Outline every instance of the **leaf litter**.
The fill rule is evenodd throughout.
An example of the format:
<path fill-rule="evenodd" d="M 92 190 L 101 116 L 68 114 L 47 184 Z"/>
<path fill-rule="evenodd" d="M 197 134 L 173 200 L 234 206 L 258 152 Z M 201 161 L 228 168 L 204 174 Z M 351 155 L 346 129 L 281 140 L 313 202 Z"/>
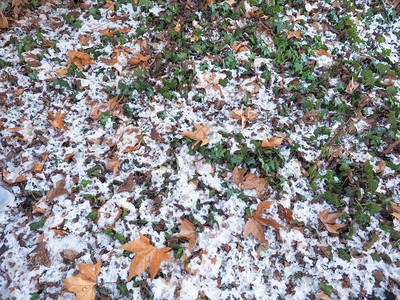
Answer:
<path fill-rule="evenodd" d="M 131 299 L 262 298 L 311 298 L 389 297 L 398 294 L 399 201 L 398 108 L 398 36 L 399 24 L 396 3 L 382 2 L 383 10 L 370 1 L 357 1 L 353 4 L 319 1 L 311 3 L 262 3 L 258 1 L 204 3 L 189 1 L 186 6 L 178 2 L 124 1 L 44 1 L 27 7 L 20 1 L 0 16 L 2 31 L 0 68 L 0 125 L 2 150 L 0 156 L 2 183 L 16 195 L 16 201 L 0 212 L 0 271 L 7 276 L 0 278 L 0 293 L 6 298 L 58 298 L 65 286 L 63 298 L 92 299 L 96 296 Z M 187 249 L 192 253 L 183 260 L 176 254 Z M 340 214 L 347 222 L 336 222 Z"/>

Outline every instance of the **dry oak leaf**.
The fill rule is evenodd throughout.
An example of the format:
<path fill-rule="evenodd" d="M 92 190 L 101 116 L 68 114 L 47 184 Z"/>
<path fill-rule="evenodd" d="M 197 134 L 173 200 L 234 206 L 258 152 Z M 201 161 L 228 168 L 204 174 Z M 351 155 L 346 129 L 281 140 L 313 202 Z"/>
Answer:
<path fill-rule="evenodd" d="M 199 233 L 195 232 L 195 226 L 190 222 L 191 221 L 178 219 L 182 227 L 182 229 L 178 235 L 178 237 L 185 237 L 189 239 L 189 245 L 188 249 L 190 252 L 192 248 L 196 245 L 197 241 L 198 234 Z"/>
<path fill-rule="evenodd" d="M 280 145 L 284 139 L 283 137 L 273 137 L 269 139 L 265 136 L 262 142 L 261 147 L 264 148 L 271 148 L 276 147 Z"/>
<path fill-rule="evenodd" d="M 113 169 L 113 177 L 114 177 L 118 176 L 121 165 L 121 164 L 118 157 L 113 157 L 112 159 L 108 159 L 108 164 L 106 165 L 106 169 L 109 170 Z"/>
<path fill-rule="evenodd" d="M 345 224 L 334 224 L 337 218 L 338 218 L 344 214 L 344 212 L 338 213 L 334 213 L 330 214 L 329 211 L 331 209 L 327 208 L 329 209 L 324 210 L 319 213 L 319 218 L 329 232 L 335 235 L 337 235 L 340 233 L 336 231 L 339 229 L 348 226 Z"/>
<path fill-rule="evenodd" d="M 62 295 L 61 293 L 61 297 L 64 292 L 71 292 L 76 294 L 75 300 L 90 300 L 95 299 L 95 286 L 97 283 L 97 278 L 100 272 L 101 266 L 101 261 L 100 258 L 96 264 L 90 264 L 80 263 L 77 265 L 81 272 L 81 273 L 73 277 L 64 279 L 63 280 L 64 285 Z"/>
<path fill-rule="evenodd" d="M 232 176 L 233 180 L 236 185 L 240 185 L 238 184 L 243 181 L 244 175 L 247 170 L 246 168 L 242 169 L 239 169 L 236 165 L 232 172 Z"/>
<path fill-rule="evenodd" d="M 61 129 L 68 130 L 68 128 L 69 127 L 65 126 L 63 118 L 68 114 L 66 113 L 64 114 L 60 111 L 57 112 L 55 117 L 51 111 L 48 111 L 48 120 L 51 125 L 55 128 L 57 129 Z"/>
<path fill-rule="evenodd" d="M 134 277 L 139 274 L 145 272 L 147 268 L 150 268 L 150 276 L 152 280 L 155 277 L 160 268 L 161 262 L 165 260 L 170 262 L 170 253 L 168 252 L 172 248 L 166 247 L 158 249 L 150 244 L 150 240 L 144 236 L 139 232 L 140 238 L 119 247 L 125 250 L 137 253 L 130 265 L 128 280 L 129 281 Z"/>
<path fill-rule="evenodd" d="M 194 122 L 193 125 L 195 126 L 196 130 L 194 131 L 189 131 L 181 132 L 180 134 L 191 139 L 195 140 L 197 141 L 193 144 L 192 149 L 198 144 L 201 142 L 201 146 L 207 145 L 209 142 L 209 138 L 208 140 L 207 135 L 210 129 L 208 126 L 203 126 L 199 124 Z"/>
<path fill-rule="evenodd" d="M 94 58 L 90 56 L 90 55 L 86 53 L 70 50 L 68 51 L 69 55 L 69 59 L 67 63 L 67 64 L 74 63 L 81 71 L 83 66 L 89 64 L 93 64 Z"/>
<path fill-rule="evenodd" d="M 242 131 L 243 130 L 246 124 L 247 120 L 249 120 L 253 121 L 259 114 L 257 113 L 251 112 L 251 107 L 247 107 L 245 110 L 244 115 L 242 110 L 232 110 L 231 113 L 233 117 L 234 118 L 240 120 L 241 120 L 242 127 Z"/>
<path fill-rule="evenodd" d="M 264 201 L 259 204 L 255 212 L 252 213 L 252 218 L 247 221 L 244 227 L 244 238 L 246 238 L 250 233 L 258 240 L 264 243 L 267 243 L 262 226 L 268 226 L 272 227 L 276 229 L 282 229 L 286 230 L 288 229 L 271 218 L 262 218 L 261 216 L 263 209 L 269 209 L 270 207 L 276 201 Z"/>
<path fill-rule="evenodd" d="M 269 184 L 267 180 L 263 178 L 261 178 L 254 174 L 247 174 L 245 177 L 245 182 L 241 185 L 241 189 L 244 190 L 251 189 L 255 189 L 257 193 L 258 198 L 261 198 L 264 189 L 268 189 Z"/>

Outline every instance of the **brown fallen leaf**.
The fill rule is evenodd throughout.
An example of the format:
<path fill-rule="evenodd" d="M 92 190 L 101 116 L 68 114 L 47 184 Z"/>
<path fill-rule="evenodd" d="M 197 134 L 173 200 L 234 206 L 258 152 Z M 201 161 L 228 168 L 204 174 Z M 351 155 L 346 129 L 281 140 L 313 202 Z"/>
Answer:
<path fill-rule="evenodd" d="M 191 251 L 191 249 L 195 246 L 197 242 L 197 238 L 198 234 L 195 230 L 195 226 L 189 221 L 188 220 L 184 220 L 178 219 L 182 227 L 182 229 L 178 235 L 178 237 L 185 237 L 189 239 L 189 245 L 188 250 Z"/>
<path fill-rule="evenodd" d="M 264 243 L 266 243 L 267 242 L 265 238 L 264 229 L 263 231 L 262 225 L 253 218 L 250 218 L 246 223 L 244 227 L 244 238 L 248 238 L 246 237 L 250 234 L 252 234 L 254 238 Z"/>
<path fill-rule="evenodd" d="M 170 262 L 170 252 L 171 248 L 167 247 L 162 248 L 158 249 L 151 245 L 149 239 L 144 236 L 139 232 L 140 238 L 119 247 L 125 250 L 137 253 L 130 265 L 128 280 L 129 281 L 134 277 L 139 274 L 145 272 L 147 268 L 150 268 L 150 276 L 152 280 L 155 277 L 160 268 L 161 262 L 165 260 Z"/>
<path fill-rule="evenodd" d="M 100 272 L 101 266 L 101 262 L 100 258 L 96 264 L 90 264 L 80 263 L 77 265 L 81 273 L 73 277 L 63 279 L 64 286 L 61 296 L 66 292 L 71 292 L 76 294 L 75 300 L 95 300 L 95 286 L 97 283 L 97 278 Z"/>
<path fill-rule="evenodd" d="M 48 111 L 48 120 L 51 125 L 55 128 L 57 129 L 61 129 L 68 130 L 68 127 L 64 124 L 64 120 L 62 119 L 68 114 L 66 113 L 64 114 L 60 111 L 57 112 L 55 117 L 51 111 Z"/>
<path fill-rule="evenodd" d="M 267 226 L 272 227 L 276 229 L 282 229 L 286 230 L 288 229 L 271 218 L 262 218 L 261 215 L 264 209 L 269 209 L 270 207 L 276 201 L 264 201 L 259 204 L 255 212 L 252 213 L 252 218 L 247 221 L 244 227 L 244 238 L 246 238 L 250 233 L 258 240 L 264 243 L 267 242 L 265 238 L 264 232 L 262 226 Z"/>
<path fill-rule="evenodd" d="M 393 202 L 391 202 L 391 206 L 390 207 L 394 212 L 399 213 L 400 213 L 400 206 L 397 204 Z"/>
<path fill-rule="evenodd" d="M 350 95 L 352 95 L 354 92 L 359 86 L 359 84 L 355 83 L 354 84 L 354 79 L 352 76 L 352 78 L 349 82 L 345 90 L 346 93 Z"/>
<path fill-rule="evenodd" d="M 242 169 L 239 169 L 236 165 L 232 172 L 232 177 L 235 184 L 238 185 L 243 181 L 244 175 L 245 174 L 247 170 L 246 168 Z"/>
<path fill-rule="evenodd" d="M 88 46 L 88 42 L 93 39 L 95 38 L 93 36 L 83 35 L 85 34 L 80 34 L 79 37 L 79 43 L 83 46 Z"/>
<path fill-rule="evenodd" d="M 8 28 L 8 21 L 7 16 L 6 18 L 1 10 L 0 13 L 0 29 Z"/>
<path fill-rule="evenodd" d="M 117 31 L 110 31 L 111 29 L 109 28 L 105 28 L 107 29 L 99 30 L 99 34 L 100 33 L 109 37 L 113 36 L 113 34 Z"/>
<path fill-rule="evenodd" d="M 384 172 L 384 171 L 386 167 L 386 162 L 385 164 L 384 160 L 381 159 L 377 165 L 376 173 L 380 173 Z"/>
<path fill-rule="evenodd" d="M 181 29 L 180 19 L 179 18 L 174 28 L 175 32 L 179 32 Z"/>
<path fill-rule="evenodd" d="M 116 156 L 111 159 L 108 159 L 108 164 L 106 165 L 106 169 L 109 170 L 113 169 L 113 177 L 114 177 L 118 176 L 121 165 L 121 164 L 118 157 L 117 158 Z"/>
<path fill-rule="evenodd" d="M 269 139 L 265 136 L 262 142 L 261 148 L 271 148 L 276 147 L 280 145 L 284 139 L 283 137 L 273 137 Z"/>
<path fill-rule="evenodd" d="M 295 38 L 300 39 L 301 37 L 301 30 L 299 29 L 300 30 L 291 31 L 287 29 L 284 29 L 283 32 L 287 34 L 288 38 L 288 39 Z"/>
<path fill-rule="evenodd" d="M 62 180 L 57 181 L 56 186 L 55 188 L 48 191 L 46 195 L 46 201 L 49 202 L 50 202 L 55 198 L 61 195 L 68 194 L 68 190 L 65 189 L 65 180 L 62 179 Z"/>
<path fill-rule="evenodd" d="M 28 254 L 28 262 L 33 263 L 37 263 L 41 265 L 43 265 L 50 268 L 51 262 L 48 256 L 48 252 L 46 248 L 46 243 L 44 242 L 39 242 L 38 246 Z"/>
<path fill-rule="evenodd" d="M 88 54 L 83 52 L 79 52 L 70 50 L 68 51 L 69 55 L 69 59 L 67 63 L 67 65 L 71 63 L 74 63 L 81 71 L 83 66 L 89 64 L 93 64 L 95 59 Z"/>
<path fill-rule="evenodd" d="M 344 214 L 344 212 L 338 213 L 334 213 L 330 214 L 329 211 L 331 209 L 327 208 L 329 209 L 324 210 L 319 213 L 319 218 L 329 232 L 335 235 L 337 235 L 340 233 L 336 231 L 339 229 L 348 226 L 345 224 L 334 224 L 337 218 L 338 218 Z"/>
<path fill-rule="evenodd" d="M 207 135 L 210 129 L 208 126 L 203 126 L 199 124 L 194 122 L 193 125 L 194 125 L 196 129 L 195 131 L 191 131 L 181 132 L 180 134 L 191 139 L 195 140 L 197 141 L 193 144 L 192 149 L 198 144 L 201 142 L 201 146 L 207 145 L 209 142 L 209 138 L 208 140 Z"/>
<path fill-rule="evenodd" d="M 247 120 L 249 120 L 253 121 L 259 114 L 257 113 L 251 112 L 251 107 L 246 107 L 244 114 L 243 112 L 240 108 L 240 110 L 232 110 L 231 113 L 233 117 L 234 118 L 240 120 L 241 120 L 242 130 L 243 130 L 246 124 Z"/>
<path fill-rule="evenodd" d="M 117 193 L 127 192 L 131 192 L 133 189 L 133 183 L 134 175 L 135 174 L 131 173 L 129 175 L 119 188 L 117 189 Z"/>
<path fill-rule="evenodd" d="M 326 50 L 321 48 L 322 49 L 316 50 L 312 50 L 312 52 L 313 52 L 318 56 L 324 56 L 331 57 L 335 56 L 333 55 Z"/>
<path fill-rule="evenodd" d="M 261 198 L 263 190 L 268 188 L 269 184 L 267 180 L 263 178 L 261 178 L 254 174 L 247 174 L 245 177 L 245 182 L 241 185 L 241 189 L 243 190 L 248 189 L 255 189 L 257 193 L 258 198 Z"/>
<path fill-rule="evenodd" d="M 316 293 L 315 296 L 316 296 L 322 300 L 331 300 L 331 298 L 325 294 L 323 293 Z"/>

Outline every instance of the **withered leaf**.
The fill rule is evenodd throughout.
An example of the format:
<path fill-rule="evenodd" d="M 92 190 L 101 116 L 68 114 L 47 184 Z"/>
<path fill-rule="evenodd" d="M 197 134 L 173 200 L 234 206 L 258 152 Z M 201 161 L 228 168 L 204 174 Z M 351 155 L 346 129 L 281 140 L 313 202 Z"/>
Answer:
<path fill-rule="evenodd" d="M 266 243 L 265 235 L 263 230 L 262 225 L 253 218 L 250 218 L 246 223 L 244 227 L 244 238 L 247 238 L 248 235 L 251 234 L 255 237 L 254 238 L 264 243 Z"/>
<path fill-rule="evenodd" d="M 108 159 L 108 164 L 106 165 L 106 169 L 109 170 L 113 169 L 113 177 L 114 177 L 118 176 L 121 165 L 121 164 L 118 157 L 117 158 L 116 156 L 111 159 Z"/>
<path fill-rule="evenodd" d="M 68 130 L 68 128 L 69 127 L 65 126 L 63 118 L 68 114 L 66 113 L 64 114 L 60 111 L 57 112 L 55 117 L 51 111 L 48 111 L 48 120 L 51 125 L 55 128 L 57 129 L 61 129 Z"/>
<path fill-rule="evenodd" d="M 333 57 L 333 55 L 324 49 L 320 48 L 322 49 L 316 50 L 312 50 L 312 53 L 313 51 L 316 55 L 320 56 L 324 56 Z"/>
<path fill-rule="evenodd" d="M 331 298 L 324 293 L 320 292 L 322 293 L 316 293 L 315 296 L 316 296 L 322 300 L 331 300 Z"/>
<path fill-rule="evenodd" d="M 345 90 L 346 93 L 350 95 L 352 95 L 354 92 L 359 86 L 359 84 L 355 83 L 354 84 L 354 79 L 352 76 L 352 78 L 349 82 Z"/>
<path fill-rule="evenodd" d="M 268 188 L 269 184 L 267 180 L 263 178 L 261 178 L 254 174 L 247 174 L 245 177 L 245 182 L 241 185 L 241 189 L 243 190 L 248 189 L 255 189 L 257 193 L 258 198 L 261 198 L 263 190 Z"/>
<path fill-rule="evenodd" d="M 155 277 L 160 268 L 161 262 L 165 260 L 170 262 L 170 253 L 168 252 L 172 248 L 166 247 L 158 249 L 150 244 L 150 240 L 144 236 L 139 232 L 140 238 L 119 247 L 125 250 L 137 253 L 130 265 L 128 280 L 129 281 L 134 277 L 139 274 L 145 272 L 147 268 L 150 268 L 150 276 L 152 280 Z"/>
<path fill-rule="evenodd" d="M 269 139 L 265 136 L 262 142 L 261 148 L 272 148 L 281 145 L 281 144 L 284 139 L 283 137 L 273 137 Z"/>
<path fill-rule="evenodd" d="M 325 210 L 324 210 L 319 213 L 319 218 L 321 221 L 325 226 L 329 232 L 335 235 L 337 235 L 340 233 L 336 231 L 339 229 L 348 226 L 345 224 L 334 224 L 337 218 L 338 218 L 344 214 L 344 212 L 339 213 L 335 213 L 329 214 L 330 209 L 329 208 Z"/>
<path fill-rule="evenodd" d="M 117 193 L 127 192 L 131 192 L 133 189 L 133 183 L 134 175 L 135 174 L 131 173 L 129 175 L 123 183 L 117 190 Z"/>
<path fill-rule="evenodd" d="M 68 194 L 68 192 L 65 188 L 64 190 L 65 184 L 65 180 L 59 180 L 58 182 L 57 180 L 56 187 L 53 189 L 48 191 L 46 195 L 46 198 L 47 202 L 50 202 L 55 198 L 61 195 Z"/>
<path fill-rule="evenodd" d="M 249 120 L 253 121 L 259 114 L 257 113 L 251 112 L 251 107 L 246 107 L 244 114 L 243 111 L 241 109 L 237 110 L 232 110 L 231 113 L 234 118 L 237 119 L 241 120 L 242 130 L 243 130 L 246 124 L 247 120 Z"/>
<path fill-rule="evenodd" d="M 210 129 L 209 127 L 200 125 L 200 124 L 194 122 L 193 125 L 194 125 L 196 129 L 195 131 L 191 131 L 181 132 L 180 134 L 184 136 L 192 139 L 196 141 L 192 147 L 192 149 L 198 144 L 201 142 L 201 146 L 207 145 L 209 142 L 209 138 L 208 140 L 207 135 Z"/>
<path fill-rule="evenodd" d="M 70 50 L 68 51 L 69 55 L 69 59 L 67 63 L 67 64 L 74 63 L 81 71 L 83 66 L 89 64 L 93 64 L 95 59 L 88 54 L 83 52 L 79 52 Z"/>
<path fill-rule="evenodd" d="M 197 242 L 197 238 L 198 234 L 195 230 L 195 226 L 189 221 L 188 220 L 184 220 L 178 219 L 182 227 L 182 229 L 178 235 L 178 237 L 185 237 L 189 239 L 189 245 L 188 249 L 189 251 L 195 246 Z"/>
<path fill-rule="evenodd" d="M 271 218 L 262 218 L 261 216 L 263 209 L 269 209 L 270 207 L 276 201 L 262 201 L 258 206 L 255 212 L 252 213 L 253 217 L 247 221 L 244 227 L 244 238 L 246 238 L 250 233 L 258 240 L 265 243 L 267 242 L 265 238 L 264 232 L 262 226 L 268 226 L 272 227 L 276 229 L 282 229 L 286 230 L 288 229 Z"/>
<path fill-rule="evenodd" d="M 67 292 L 71 292 L 76 294 L 75 300 L 90 300 L 95 299 L 95 286 L 97 283 L 97 278 L 100 272 L 101 266 L 101 262 L 100 258 L 96 264 L 90 264 L 80 263 L 77 265 L 81 273 L 73 277 L 64 279 L 63 280 L 64 285 L 63 290 L 67 291 Z"/>
<path fill-rule="evenodd" d="M 300 39 L 301 37 L 301 30 L 299 29 L 300 30 L 291 31 L 287 29 L 284 29 L 283 32 L 287 34 L 288 38 L 288 39 L 295 38 Z"/>
<path fill-rule="evenodd" d="M 44 242 L 39 242 L 38 246 L 28 255 L 28 261 L 31 263 L 37 263 L 45 266 L 48 267 L 51 265 L 51 262 L 48 256 L 48 252 L 46 248 L 46 243 Z"/>
<path fill-rule="evenodd" d="M 245 174 L 247 170 L 246 168 L 242 169 L 240 169 L 236 166 L 233 170 L 232 173 L 232 177 L 235 184 L 238 185 L 243 181 L 244 175 Z"/>

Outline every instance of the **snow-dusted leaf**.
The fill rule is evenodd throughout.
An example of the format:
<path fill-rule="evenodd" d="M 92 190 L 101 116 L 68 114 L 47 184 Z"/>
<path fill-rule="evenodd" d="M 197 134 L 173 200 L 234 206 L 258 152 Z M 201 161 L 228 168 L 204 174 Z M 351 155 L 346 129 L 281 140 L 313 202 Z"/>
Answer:
<path fill-rule="evenodd" d="M 121 167 L 121 164 L 118 157 L 116 156 L 111 159 L 108 159 L 108 164 L 106 165 L 106 169 L 109 170 L 113 170 L 113 177 L 115 177 L 119 175 L 119 171 Z"/>
<path fill-rule="evenodd" d="M 261 178 L 254 174 L 248 174 L 245 176 L 245 180 L 241 187 L 242 190 L 253 189 L 255 189 L 257 193 L 258 198 L 261 198 L 263 193 L 264 189 L 268 189 L 269 184 L 267 180 L 263 178 Z"/>

